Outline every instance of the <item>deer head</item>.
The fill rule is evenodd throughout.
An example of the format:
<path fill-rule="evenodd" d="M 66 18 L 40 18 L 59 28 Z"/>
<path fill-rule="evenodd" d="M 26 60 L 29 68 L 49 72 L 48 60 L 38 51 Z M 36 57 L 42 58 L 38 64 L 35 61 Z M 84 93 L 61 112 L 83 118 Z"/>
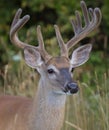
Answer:
<path fill-rule="evenodd" d="M 77 83 L 73 81 L 71 74 L 71 70 L 83 64 L 89 59 L 89 55 L 91 51 L 92 47 L 92 45 L 91 44 L 87 44 L 80 47 L 73 51 L 71 59 L 69 59 L 69 53 L 68 55 L 69 49 L 70 49 L 75 45 L 82 39 L 85 37 L 99 25 L 101 20 L 101 13 L 99 8 L 95 8 L 94 10 L 91 8 L 87 9 L 86 5 L 84 1 L 81 1 L 81 6 L 84 18 L 85 24 L 84 28 L 83 26 L 82 28 L 82 22 L 81 17 L 78 11 L 75 12 L 76 16 L 76 18 L 71 21 L 74 31 L 74 36 L 66 43 L 65 44 L 63 40 L 58 27 L 57 25 L 54 25 L 55 30 L 57 39 L 60 47 L 60 56 L 54 57 L 48 54 L 44 47 L 43 37 L 42 36 L 41 32 L 41 28 L 39 25 L 37 28 L 37 34 L 39 46 L 37 47 L 29 45 L 19 40 L 17 33 L 24 25 L 29 19 L 29 15 L 26 15 L 22 18 L 20 18 L 22 11 L 21 9 L 18 10 L 15 16 L 11 26 L 10 33 L 10 38 L 12 42 L 12 43 L 21 48 L 24 49 L 24 55 L 26 63 L 31 67 L 35 69 L 40 73 L 41 77 L 41 79 L 48 83 L 49 89 L 56 93 L 65 94 L 72 94 L 77 92 L 78 91 L 78 87 Z"/>

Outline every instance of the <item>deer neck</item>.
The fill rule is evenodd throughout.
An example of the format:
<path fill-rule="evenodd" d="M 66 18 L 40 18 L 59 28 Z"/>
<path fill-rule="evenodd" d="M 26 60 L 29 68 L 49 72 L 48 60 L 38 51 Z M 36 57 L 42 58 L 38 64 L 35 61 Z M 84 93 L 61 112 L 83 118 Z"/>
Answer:
<path fill-rule="evenodd" d="M 39 85 L 36 96 L 34 100 L 31 117 L 32 120 L 31 125 L 31 130 L 60 130 L 62 126 L 64 118 L 65 103 L 66 99 L 66 95 L 60 95 L 52 92 L 52 90 L 47 90 L 48 86 L 49 85 L 47 81 L 45 82 L 41 79 L 39 83 Z M 48 87 L 52 87 L 54 86 L 50 86 Z"/>

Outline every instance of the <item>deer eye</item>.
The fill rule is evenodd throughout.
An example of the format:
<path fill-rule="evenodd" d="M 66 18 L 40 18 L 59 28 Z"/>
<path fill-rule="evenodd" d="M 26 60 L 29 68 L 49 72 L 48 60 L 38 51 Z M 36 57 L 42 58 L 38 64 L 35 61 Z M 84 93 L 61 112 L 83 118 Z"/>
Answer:
<path fill-rule="evenodd" d="M 56 72 L 52 69 L 48 69 L 47 72 L 50 74 L 52 74 Z"/>
<path fill-rule="evenodd" d="M 73 73 L 74 69 L 73 67 L 71 70 L 72 74 Z"/>

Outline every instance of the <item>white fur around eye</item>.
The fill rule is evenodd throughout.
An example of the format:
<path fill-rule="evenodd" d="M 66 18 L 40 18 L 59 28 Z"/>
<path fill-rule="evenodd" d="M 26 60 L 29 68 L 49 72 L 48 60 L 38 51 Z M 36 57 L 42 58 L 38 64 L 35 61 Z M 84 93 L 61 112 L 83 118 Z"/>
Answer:
<path fill-rule="evenodd" d="M 47 69 L 53 69 L 55 73 L 58 73 L 59 75 L 59 70 L 53 65 L 49 65 Z"/>

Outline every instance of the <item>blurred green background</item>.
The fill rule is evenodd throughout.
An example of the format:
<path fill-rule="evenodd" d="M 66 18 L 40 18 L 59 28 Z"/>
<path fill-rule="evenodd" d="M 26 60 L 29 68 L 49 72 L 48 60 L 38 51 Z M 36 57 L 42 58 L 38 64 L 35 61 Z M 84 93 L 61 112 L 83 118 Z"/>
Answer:
<path fill-rule="evenodd" d="M 54 56 L 59 54 L 59 50 L 54 29 L 54 23 L 58 25 L 61 31 L 62 36 L 65 42 L 66 42 L 73 37 L 73 29 L 70 20 L 75 17 L 75 10 L 79 10 L 82 16 L 80 5 L 80 0 L 30 0 L 0 0 L 0 93 L 3 93 L 16 95 L 29 96 L 29 97 L 33 96 L 39 76 L 36 72 L 28 67 L 25 63 L 23 59 L 23 51 L 12 44 L 9 39 L 9 31 L 12 20 L 18 8 L 22 8 L 23 10 L 22 16 L 29 14 L 31 18 L 27 24 L 23 27 L 19 33 L 19 36 L 22 41 L 26 41 L 28 44 L 37 45 L 37 41 L 36 30 L 37 25 L 41 25 L 42 29 L 43 36 L 47 51 Z M 87 6 L 92 8 L 99 7 L 102 13 L 102 20 L 100 26 L 88 36 L 81 41 L 78 45 L 89 43 L 93 43 L 93 49 L 88 62 L 84 65 L 76 69 L 74 73 L 74 77 L 78 82 L 80 86 L 80 92 L 76 95 L 68 98 L 66 109 L 66 113 L 65 122 L 63 130 L 109 130 L 109 86 L 108 88 L 109 80 L 109 42 L 109 0 L 95 0 L 93 1 L 89 0 L 85 0 Z"/>

